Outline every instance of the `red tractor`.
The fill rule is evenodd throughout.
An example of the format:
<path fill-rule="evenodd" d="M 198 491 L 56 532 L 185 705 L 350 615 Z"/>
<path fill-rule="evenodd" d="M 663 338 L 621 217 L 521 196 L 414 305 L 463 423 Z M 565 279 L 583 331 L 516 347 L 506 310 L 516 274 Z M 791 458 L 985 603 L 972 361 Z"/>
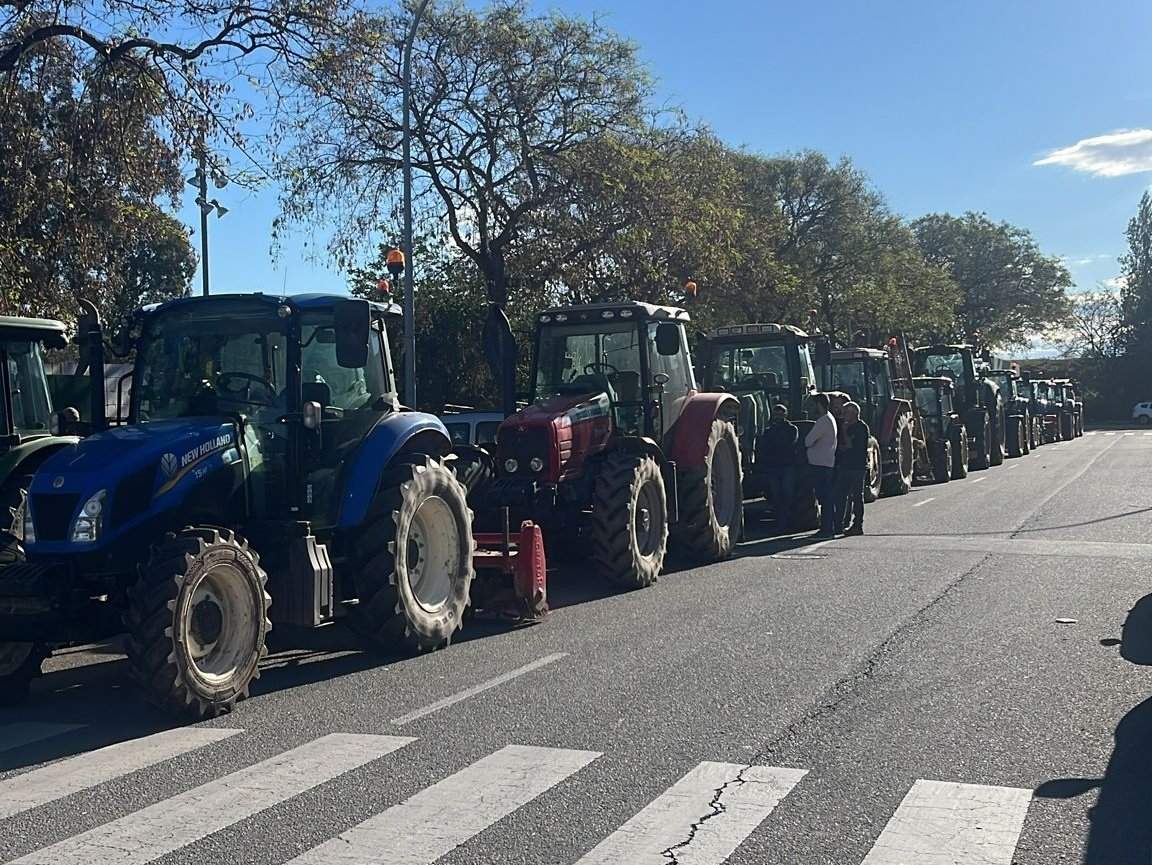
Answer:
<path fill-rule="evenodd" d="M 696 561 L 713 561 L 729 557 L 742 532 L 741 459 L 735 423 L 740 404 L 729 393 L 699 393 L 694 377 L 685 329 L 690 317 L 683 309 L 633 302 L 552 308 L 537 315 L 529 406 L 504 420 L 495 437 L 494 479 L 471 496 L 481 519 L 506 506 L 516 521 L 527 517 L 541 525 L 550 544 L 576 541 L 597 572 L 619 587 L 649 586 L 661 572 L 670 539 Z"/>

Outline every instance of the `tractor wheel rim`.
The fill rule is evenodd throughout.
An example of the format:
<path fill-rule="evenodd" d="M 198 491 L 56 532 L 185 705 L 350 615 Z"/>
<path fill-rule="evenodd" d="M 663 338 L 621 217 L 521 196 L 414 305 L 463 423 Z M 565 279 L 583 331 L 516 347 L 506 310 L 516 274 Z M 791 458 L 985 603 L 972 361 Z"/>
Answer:
<path fill-rule="evenodd" d="M 449 504 L 440 496 L 430 496 L 421 503 L 413 516 L 407 539 L 406 569 L 412 593 L 418 604 L 428 613 L 436 613 L 445 607 L 451 597 L 459 564 L 460 535 L 455 516 Z"/>
<path fill-rule="evenodd" d="M 0 677 L 14 674 L 29 658 L 33 649 L 33 642 L 6 642 L 0 644 Z"/>
<path fill-rule="evenodd" d="M 869 489 L 875 489 L 880 481 L 880 475 L 881 471 L 880 466 L 881 461 L 879 453 L 879 448 L 870 446 L 868 453 L 867 481 Z"/>
<path fill-rule="evenodd" d="M 725 440 L 720 442 L 711 465 L 710 479 L 710 492 L 715 519 L 719 526 L 724 527 L 732 525 L 736 508 L 736 477 L 734 452 L 729 441 Z"/>
<path fill-rule="evenodd" d="M 246 578 L 231 563 L 220 563 L 207 570 L 196 584 L 187 608 L 188 613 L 184 625 L 184 637 L 189 661 L 201 679 L 211 683 L 221 683 L 233 676 L 237 670 L 251 662 L 257 645 L 257 634 L 263 614 Z"/>
<path fill-rule="evenodd" d="M 663 521 L 657 517 L 663 510 L 653 481 L 648 481 L 643 484 L 638 492 L 633 521 L 633 529 L 639 554 L 645 558 L 654 554 L 659 546 Z"/>

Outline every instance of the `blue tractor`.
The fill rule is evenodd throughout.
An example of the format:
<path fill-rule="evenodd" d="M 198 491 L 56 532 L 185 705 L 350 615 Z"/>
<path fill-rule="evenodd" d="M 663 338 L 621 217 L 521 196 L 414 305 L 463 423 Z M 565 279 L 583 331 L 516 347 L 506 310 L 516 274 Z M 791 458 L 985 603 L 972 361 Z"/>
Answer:
<path fill-rule="evenodd" d="M 141 310 L 113 348 L 135 358 L 134 370 L 120 382 L 120 395 L 130 383 L 123 421 L 86 423 L 82 439 L 54 453 L 40 466 L 16 517 L 23 559 L 0 570 L 0 640 L 35 643 L 37 661 L 53 646 L 101 639 L 126 630 L 130 670 L 151 701 L 181 716 L 204 719 L 231 710 L 257 676 L 271 622 L 316 628 L 343 617 L 373 648 L 425 651 L 444 646 L 460 626 L 472 585 L 474 544 L 465 491 L 446 460 L 453 445 L 441 420 L 399 406 L 384 322 L 396 306 L 328 295 L 281 297 L 254 294 L 185 298 Z"/>

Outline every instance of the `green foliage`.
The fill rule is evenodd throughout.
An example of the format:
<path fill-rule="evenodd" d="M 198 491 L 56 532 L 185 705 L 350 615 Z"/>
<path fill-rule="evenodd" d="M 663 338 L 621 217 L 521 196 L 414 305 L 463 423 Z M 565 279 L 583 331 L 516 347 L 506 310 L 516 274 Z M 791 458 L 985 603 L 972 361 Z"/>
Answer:
<path fill-rule="evenodd" d="M 1123 277 L 1121 300 L 1125 325 L 1128 330 L 1130 346 L 1152 349 L 1152 195 L 1146 190 L 1142 196 L 1136 215 L 1129 222 L 1126 233 L 1129 250 L 1120 260 Z"/>
<path fill-rule="evenodd" d="M 1025 344 L 1028 334 L 1042 331 L 1067 320 L 1071 308 L 1065 290 L 1072 285 L 1071 275 L 1059 259 L 1042 253 L 1029 232 L 1006 223 L 995 223 L 983 214 L 967 213 L 962 217 L 940 214 L 930 214 L 915 221 L 912 226 L 926 260 L 948 270 L 961 292 L 950 333 L 939 334 L 957 339 L 973 338 L 977 333 L 984 343 L 993 348 Z"/>
<path fill-rule="evenodd" d="M 0 270 L 5 276 L 0 295 L 0 310 L 8 314 L 50 316 L 70 320 L 77 314 L 76 298 L 87 297 L 114 317 L 130 306 L 183 293 L 196 263 L 184 228 L 162 211 L 162 204 L 173 205 L 182 181 L 176 154 L 157 133 L 154 121 L 164 99 L 150 79 L 111 68 L 82 68 L 68 44 L 44 43 L 24 55 L 19 70 L 4 82 L 0 114 L 0 213 Z"/>

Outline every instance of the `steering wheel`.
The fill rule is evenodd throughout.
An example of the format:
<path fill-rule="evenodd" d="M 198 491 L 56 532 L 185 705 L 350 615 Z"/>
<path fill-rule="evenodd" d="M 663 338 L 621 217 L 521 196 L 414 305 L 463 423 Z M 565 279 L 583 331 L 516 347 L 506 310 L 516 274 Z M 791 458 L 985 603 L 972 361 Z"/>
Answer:
<path fill-rule="evenodd" d="M 605 362 L 594 362 L 585 365 L 583 371 L 585 375 L 593 375 L 600 374 L 610 378 L 620 373 L 617 367 Z"/>
<path fill-rule="evenodd" d="M 253 384 L 257 385 L 263 390 L 265 398 L 258 402 L 270 403 L 275 400 L 275 393 L 270 385 L 262 378 L 256 375 L 244 372 L 221 372 L 216 377 L 216 384 L 220 391 L 220 397 L 234 401 L 257 402 L 252 397 Z M 237 380 L 241 381 L 241 387 L 231 386 L 227 383 Z"/>

